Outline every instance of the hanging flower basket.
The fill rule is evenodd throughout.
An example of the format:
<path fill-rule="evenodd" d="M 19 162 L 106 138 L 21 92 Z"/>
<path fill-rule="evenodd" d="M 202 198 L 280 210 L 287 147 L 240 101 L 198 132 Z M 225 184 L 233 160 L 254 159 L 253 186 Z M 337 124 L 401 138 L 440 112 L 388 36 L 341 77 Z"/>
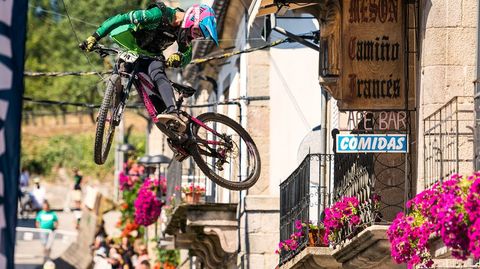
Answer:
<path fill-rule="evenodd" d="M 391 254 L 396 263 L 407 263 L 408 268 L 414 268 L 419 265 L 423 267 L 433 267 L 433 262 L 430 250 L 431 236 L 440 238 L 447 247 L 451 250 L 452 256 L 458 259 L 465 260 L 472 256 L 476 259 L 480 259 L 480 173 L 477 172 L 468 177 L 462 177 L 456 173 L 448 179 L 437 183 L 417 195 L 405 204 L 410 210 L 409 214 L 399 213 L 388 230 L 387 235 L 391 244 Z"/>

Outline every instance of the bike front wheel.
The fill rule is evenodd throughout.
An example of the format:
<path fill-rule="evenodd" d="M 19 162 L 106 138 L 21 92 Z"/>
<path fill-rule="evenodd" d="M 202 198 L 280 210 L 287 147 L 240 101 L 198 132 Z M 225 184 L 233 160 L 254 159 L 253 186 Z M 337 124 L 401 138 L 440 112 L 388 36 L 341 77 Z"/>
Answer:
<path fill-rule="evenodd" d="M 193 135 L 196 140 L 196 144 L 191 151 L 192 156 L 200 170 L 215 183 L 230 190 L 243 190 L 252 187 L 257 181 L 260 175 L 261 169 L 261 162 L 258 150 L 253 140 L 246 130 L 236 122 L 228 117 L 217 113 L 206 113 L 199 115 L 197 119 L 203 122 L 205 126 L 194 124 L 192 129 Z"/>
<path fill-rule="evenodd" d="M 102 103 L 100 107 L 97 119 L 94 148 L 94 160 L 96 164 L 100 165 L 104 164 L 108 156 L 114 136 L 116 126 L 114 122 L 116 117 L 119 96 L 116 90 L 120 84 L 120 78 L 118 74 L 114 74 L 108 79 L 107 86 Z"/>

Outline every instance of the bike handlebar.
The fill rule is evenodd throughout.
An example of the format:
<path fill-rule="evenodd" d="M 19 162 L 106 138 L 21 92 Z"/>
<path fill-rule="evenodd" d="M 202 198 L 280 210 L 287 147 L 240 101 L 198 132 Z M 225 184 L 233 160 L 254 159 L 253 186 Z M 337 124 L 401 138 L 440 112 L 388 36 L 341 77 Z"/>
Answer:
<path fill-rule="evenodd" d="M 110 54 L 117 54 L 121 52 L 119 49 L 112 48 L 106 47 L 102 45 L 98 44 L 96 44 L 92 49 L 91 51 L 94 51 L 98 53 L 103 57 Z M 86 45 L 85 43 L 81 43 L 77 46 L 79 46 L 79 48 L 85 51 L 86 49 Z"/>

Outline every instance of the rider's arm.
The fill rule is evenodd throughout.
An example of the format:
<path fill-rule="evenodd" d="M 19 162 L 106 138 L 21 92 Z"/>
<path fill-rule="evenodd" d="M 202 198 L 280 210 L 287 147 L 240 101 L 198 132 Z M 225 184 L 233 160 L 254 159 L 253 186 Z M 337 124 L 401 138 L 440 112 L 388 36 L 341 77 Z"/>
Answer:
<path fill-rule="evenodd" d="M 98 40 L 104 37 L 108 34 L 114 29 L 120 26 L 127 24 L 148 24 L 158 22 L 161 20 L 162 16 L 168 16 L 169 20 L 174 16 L 175 10 L 167 7 L 165 14 L 163 14 L 159 7 L 156 7 L 145 10 L 139 10 L 131 11 L 127 13 L 121 14 L 111 17 L 102 23 L 102 25 L 97 29 L 95 33 L 97 40 Z"/>

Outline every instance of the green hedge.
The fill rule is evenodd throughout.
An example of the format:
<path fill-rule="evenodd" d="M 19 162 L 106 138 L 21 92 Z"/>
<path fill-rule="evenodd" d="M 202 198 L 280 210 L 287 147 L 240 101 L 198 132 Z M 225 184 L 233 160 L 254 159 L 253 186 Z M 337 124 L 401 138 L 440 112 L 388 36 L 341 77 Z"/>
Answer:
<path fill-rule="evenodd" d="M 108 159 L 104 165 L 96 165 L 93 160 L 93 145 L 94 141 L 93 134 L 59 135 L 48 137 L 34 137 L 25 133 L 22 142 L 22 151 L 21 158 L 22 166 L 28 169 L 30 173 L 42 175 L 49 177 L 53 176 L 54 168 L 65 167 L 69 171 L 74 167 L 78 167 L 84 176 L 91 176 L 97 179 L 102 180 L 112 175 L 114 170 L 114 156 L 115 144 L 113 144 Z M 129 138 L 129 143 L 133 144 L 137 149 L 137 156 L 143 155 L 145 147 L 145 135 L 133 134 Z"/>

